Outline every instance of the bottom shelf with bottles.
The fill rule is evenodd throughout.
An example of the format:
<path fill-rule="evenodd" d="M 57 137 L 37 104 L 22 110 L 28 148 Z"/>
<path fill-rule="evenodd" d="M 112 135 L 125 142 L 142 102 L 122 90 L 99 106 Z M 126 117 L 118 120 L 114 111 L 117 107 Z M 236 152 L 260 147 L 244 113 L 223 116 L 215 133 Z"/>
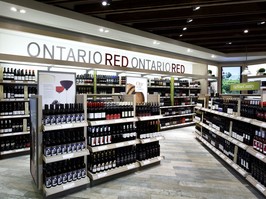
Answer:
<path fill-rule="evenodd" d="M 236 171 L 242 176 L 255 187 L 265 196 L 266 196 L 266 187 L 264 186 L 266 183 L 266 179 L 264 175 L 260 175 L 260 172 L 258 168 L 257 163 L 254 163 L 250 165 L 248 159 L 246 159 L 240 156 L 240 153 L 236 161 L 238 163 L 236 163 L 219 150 L 205 139 L 198 134 L 199 133 L 195 131 L 195 135 L 197 139 L 201 141 L 206 146 L 211 150 L 218 156 L 226 162 Z M 255 179 L 255 178 L 259 178 L 259 181 Z M 251 173 L 247 172 L 251 170 Z M 255 160 L 258 161 L 260 160 Z"/>

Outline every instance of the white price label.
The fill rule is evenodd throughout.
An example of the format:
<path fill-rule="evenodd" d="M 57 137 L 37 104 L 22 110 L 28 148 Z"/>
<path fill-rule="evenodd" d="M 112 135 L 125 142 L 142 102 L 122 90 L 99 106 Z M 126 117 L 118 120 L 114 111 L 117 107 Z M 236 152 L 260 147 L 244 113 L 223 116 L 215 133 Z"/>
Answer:
<path fill-rule="evenodd" d="M 262 192 L 266 191 L 265 190 L 265 188 L 260 184 L 256 184 L 256 188 L 260 190 Z"/>
<path fill-rule="evenodd" d="M 156 137 L 156 140 L 161 140 L 163 138 L 161 137 Z"/>
<path fill-rule="evenodd" d="M 135 140 L 131 141 L 128 141 L 129 146 L 130 145 L 135 144 Z"/>
<path fill-rule="evenodd" d="M 232 142 L 232 143 L 237 144 L 238 142 L 238 141 L 233 139 Z"/>
<path fill-rule="evenodd" d="M 243 176 L 245 176 L 246 175 L 246 171 L 240 168 L 239 167 L 238 172 Z"/>
<path fill-rule="evenodd" d="M 63 185 L 63 190 L 66 190 L 71 188 L 75 186 L 75 183 L 73 181 L 72 183 L 68 183 L 65 185 Z"/>
<path fill-rule="evenodd" d="M 243 118 L 239 116 L 238 115 L 236 119 L 240 120 L 244 119 Z"/>
<path fill-rule="evenodd" d="M 243 121 L 246 122 L 250 122 L 251 120 L 247 118 L 244 118 Z"/>
<path fill-rule="evenodd" d="M 226 161 L 229 165 L 232 163 L 230 159 L 227 158 Z"/>
<path fill-rule="evenodd" d="M 255 156 L 260 159 L 263 159 L 265 156 L 259 153 L 255 153 L 257 154 Z"/>
<path fill-rule="evenodd" d="M 99 147 L 98 148 L 99 152 L 100 151 L 108 149 L 108 147 L 106 146 L 101 146 Z"/>
<path fill-rule="evenodd" d="M 266 128 L 266 123 L 264 121 L 262 124 L 263 129 L 264 128 Z"/>
<path fill-rule="evenodd" d="M 73 124 L 69 123 L 71 124 L 66 124 L 58 126 L 58 128 L 71 128 L 75 125 Z"/>
<path fill-rule="evenodd" d="M 74 153 L 70 153 L 72 154 L 67 154 L 62 156 L 64 160 L 65 159 L 69 159 L 73 157 L 74 155 Z"/>
<path fill-rule="evenodd" d="M 135 168 L 135 165 L 133 164 L 129 165 L 127 165 L 127 169 L 129 170 Z"/>
<path fill-rule="evenodd" d="M 101 178 L 106 176 L 107 174 L 108 173 L 105 172 L 97 174 L 98 178 Z"/>
<path fill-rule="evenodd" d="M 118 143 L 117 142 L 116 147 L 120 147 L 124 146 L 124 143 Z"/>
<path fill-rule="evenodd" d="M 95 124 L 99 125 L 104 124 L 104 121 L 95 121 Z"/>
<path fill-rule="evenodd" d="M 15 150 L 15 152 L 20 152 L 24 150 L 25 149 L 19 149 Z"/>
<path fill-rule="evenodd" d="M 131 122 L 132 120 L 132 118 L 127 118 L 126 120 L 127 122 Z"/>
<path fill-rule="evenodd" d="M 151 139 L 145 139 L 143 140 L 145 144 L 146 143 L 147 143 L 151 141 Z"/>
<path fill-rule="evenodd" d="M 143 165 L 145 165 L 150 164 L 150 160 L 145 160 L 144 162 L 143 160 Z"/>
<path fill-rule="evenodd" d="M 240 143 L 239 146 L 244 149 L 246 148 L 246 145 L 242 143 Z"/>
<path fill-rule="evenodd" d="M 236 171 L 238 169 L 238 165 L 236 164 L 232 164 L 232 166 Z"/>

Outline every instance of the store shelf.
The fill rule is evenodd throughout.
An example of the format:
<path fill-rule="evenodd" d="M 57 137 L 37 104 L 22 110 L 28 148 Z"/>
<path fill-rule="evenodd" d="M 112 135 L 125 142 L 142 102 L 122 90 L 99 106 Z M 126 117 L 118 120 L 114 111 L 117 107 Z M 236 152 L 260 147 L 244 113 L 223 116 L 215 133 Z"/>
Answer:
<path fill-rule="evenodd" d="M 141 167 L 140 166 L 138 162 L 130 164 L 123 166 L 119 167 L 106 171 L 94 174 L 90 172 L 88 172 L 88 175 L 91 180 L 96 180 L 104 178 L 117 174 L 131 170 Z"/>
<path fill-rule="evenodd" d="M 133 117 L 131 118 L 123 118 L 119 119 L 107 120 L 89 121 L 88 122 L 90 126 L 106 125 L 113 124 L 121 123 L 134 122 L 138 121 L 138 118 L 137 117 Z"/>
<path fill-rule="evenodd" d="M 92 153 L 106 150 L 108 150 L 122 147 L 129 146 L 137 144 L 141 143 L 140 142 L 139 140 L 132 140 L 128 141 L 116 143 L 106 145 L 98 146 L 93 146 L 95 147 L 88 146 L 89 151 L 94 152 Z"/>
<path fill-rule="evenodd" d="M 192 90 L 190 89 L 199 90 L 202 88 L 198 87 L 173 87 L 176 89 L 189 89 Z"/>
<path fill-rule="evenodd" d="M 97 87 L 125 87 L 125 85 L 115 84 L 98 84 L 97 82 Z"/>
<path fill-rule="evenodd" d="M 217 135 L 227 140 L 241 148 L 245 150 L 249 147 L 249 146 L 245 144 L 240 141 L 238 141 L 238 140 L 231 137 L 211 127 L 201 122 L 199 122 L 200 125 L 205 128 L 211 131 Z"/>
<path fill-rule="evenodd" d="M 266 75 L 259 75 L 255 76 L 247 76 L 247 79 L 257 79 L 266 78 Z"/>
<path fill-rule="evenodd" d="M 76 86 L 94 86 L 94 84 L 92 83 L 76 83 Z"/>
<path fill-rule="evenodd" d="M 164 156 L 160 156 L 153 158 L 141 161 L 138 161 L 140 165 L 141 166 L 145 166 L 156 163 L 157 162 L 159 162 L 164 159 Z"/>
<path fill-rule="evenodd" d="M 161 127 L 161 130 L 166 129 L 177 127 L 185 126 L 190 125 L 192 125 L 196 123 L 194 122 L 185 122 L 187 123 L 183 123 L 174 125 L 165 126 Z"/>
<path fill-rule="evenodd" d="M 43 155 L 43 161 L 46 163 L 56 162 L 59 161 L 69 159 L 80 157 L 84 156 L 89 155 L 89 151 L 90 150 L 86 149 L 78 152 L 69 153 L 60 155 L 51 156 L 47 157 Z"/>
<path fill-rule="evenodd" d="M 32 81 L 22 81 L 8 80 L 0 80 L 0 84 L 19 84 L 32 85 L 36 85 L 37 83 L 38 82 Z"/>
<path fill-rule="evenodd" d="M 112 96 L 120 96 L 125 94 L 116 93 L 112 93 L 110 94 L 87 94 L 88 97 L 93 97 L 94 96 L 99 97 Z"/>
<path fill-rule="evenodd" d="M 210 149 L 217 155 L 226 162 L 233 168 L 241 175 L 244 177 L 246 177 L 248 174 L 248 172 L 247 172 L 235 163 L 225 155 L 213 146 L 203 138 L 201 136 L 197 135 L 195 136 L 200 140 Z"/>
<path fill-rule="evenodd" d="M 30 147 L 26 148 L 16 149 L 14 150 L 2 151 L 1 150 L 0 155 L 6 155 L 13 154 L 17 153 L 30 151 Z"/>
<path fill-rule="evenodd" d="M 182 117 L 191 116 L 195 115 L 195 113 L 191 113 L 189 114 L 177 115 L 163 116 L 163 119 L 168 118 Z"/>
<path fill-rule="evenodd" d="M 43 127 L 43 131 L 48 131 L 59 130 L 73 128 L 77 128 L 84 127 L 88 126 L 88 123 L 86 122 L 79 122 L 75 123 L 64 124 L 52 125 L 44 125 Z"/>
<path fill-rule="evenodd" d="M 174 96 L 174 98 L 190 98 L 192 96 Z"/>
<path fill-rule="evenodd" d="M 148 86 L 148 88 L 170 88 L 170 86 Z"/>
<path fill-rule="evenodd" d="M 143 139 L 139 139 L 139 143 L 144 144 L 153 142 L 161 140 L 164 140 L 166 138 L 163 136 L 160 136 L 156 137 Z"/>
<path fill-rule="evenodd" d="M 138 117 L 138 120 L 141 121 L 156 120 L 163 118 L 163 115 L 155 115 L 153 116 L 148 116 L 142 117 Z"/>
<path fill-rule="evenodd" d="M 0 119 L 10 119 L 15 118 L 13 119 L 20 118 L 27 118 L 31 116 L 28 115 L 10 115 L 6 116 L 0 116 Z"/>
<path fill-rule="evenodd" d="M 29 99 L 27 98 L 11 98 L 7 99 L 0 99 L 1 102 L 11 102 L 24 101 L 29 101 Z"/>
<path fill-rule="evenodd" d="M 200 136 L 202 136 L 202 133 L 196 129 L 195 128 L 195 133 L 199 135 Z"/>
<path fill-rule="evenodd" d="M 265 196 L 266 196 L 266 187 L 265 187 L 250 175 L 249 174 L 246 178 L 248 182 L 249 182 Z"/>
<path fill-rule="evenodd" d="M 5 137 L 12 136 L 23 135 L 30 134 L 30 132 L 28 131 L 24 132 L 21 132 L 7 133 L 0 134 L 0 137 Z"/>
<path fill-rule="evenodd" d="M 170 96 L 160 96 L 161 99 L 170 99 Z"/>
<path fill-rule="evenodd" d="M 176 108 L 181 108 L 188 107 L 192 107 L 196 105 L 177 105 L 175 106 L 163 106 L 159 108 L 163 109 Z"/>
<path fill-rule="evenodd" d="M 260 160 L 264 162 L 265 164 L 266 162 L 266 156 L 260 152 L 259 152 L 252 148 L 254 147 L 250 146 L 249 146 L 246 151 L 254 157 L 255 157 Z"/>
<path fill-rule="evenodd" d="M 47 188 L 44 186 L 43 185 L 43 190 L 44 194 L 46 197 L 49 196 L 65 191 L 71 189 L 79 187 L 84 185 L 88 185 L 89 183 L 89 179 L 90 178 L 86 177 L 75 181 L 69 182 L 68 183 L 56 186 L 55 187 Z"/>

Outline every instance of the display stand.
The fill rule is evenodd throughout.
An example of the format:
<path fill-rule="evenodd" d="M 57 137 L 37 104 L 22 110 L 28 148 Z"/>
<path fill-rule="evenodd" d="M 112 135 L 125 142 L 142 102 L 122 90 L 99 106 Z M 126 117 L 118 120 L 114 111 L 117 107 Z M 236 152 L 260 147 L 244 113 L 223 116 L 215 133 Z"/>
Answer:
<path fill-rule="evenodd" d="M 59 162 L 63 160 L 70 160 L 79 157 L 83 157 L 86 165 L 87 159 L 87 155 L 89 155 L 89 152 L 87 148 L 72 152 L 59 155 L 49 156 L 44 156 L 44 144 L 43 135 L 49 132 L 61 130 L 72 129 L 74 132 L 76 128 L 83 128 L 85 139 L 85 147 L 87 142 L 87 121 L 83 122 L 69 123 L 65 124 L 53 125 L 42 125 L 42 97 L 37 95 L 30 98 L 31 112 L 31 135 L 32 145 L 30 154 L 31 156 L 31 174 L 36 185 L 38 189 L 43 193 L 44 197 L 54 197 L 74 191 L 81 188 L 86 188 L 89 183 L 89 178 L 86 176 L 87 168 L 85 165 L 85 176 L 79 179 L 64 183 L 60 185 L 53 186 L 48 188 L 44 183 L 44 166 L 52 163 Z M 82 103 L 84 106 L 84 116 L 87 113 L 86 108 L 86 99 L 84 95 L 77 95 L 76 100 L 77 103 Z"/>

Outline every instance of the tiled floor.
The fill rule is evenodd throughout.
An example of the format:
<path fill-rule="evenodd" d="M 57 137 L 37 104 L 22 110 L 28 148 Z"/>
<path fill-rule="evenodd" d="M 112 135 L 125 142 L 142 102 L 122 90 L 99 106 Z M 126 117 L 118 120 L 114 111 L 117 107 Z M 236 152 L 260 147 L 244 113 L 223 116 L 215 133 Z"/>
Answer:
<path fill-rule="evenodd" d="M 149 168 L 112 180 L 76 193 L 66 196 L 67 199 L 79 199 L 83 198 L 98 199 L 136 199 L 140 198 L 147 199 L 171 199 L 175 198 L 180 199 L 241 199 L 264 198 L 259 194 L 243 180 L 241 181 L 231 173 L 215 158 L 194 138 L 193 127 L 177 129 L 162 132 L 166 139 L 161 142 L 161 154 L 165 156 L 160 165 Z M 29 170 L 29 155 L 15 158 L 0 160 L 0 199 L 12 199 L 41 198 L 41 194 L 37 192 L 33 183 Z"/>

